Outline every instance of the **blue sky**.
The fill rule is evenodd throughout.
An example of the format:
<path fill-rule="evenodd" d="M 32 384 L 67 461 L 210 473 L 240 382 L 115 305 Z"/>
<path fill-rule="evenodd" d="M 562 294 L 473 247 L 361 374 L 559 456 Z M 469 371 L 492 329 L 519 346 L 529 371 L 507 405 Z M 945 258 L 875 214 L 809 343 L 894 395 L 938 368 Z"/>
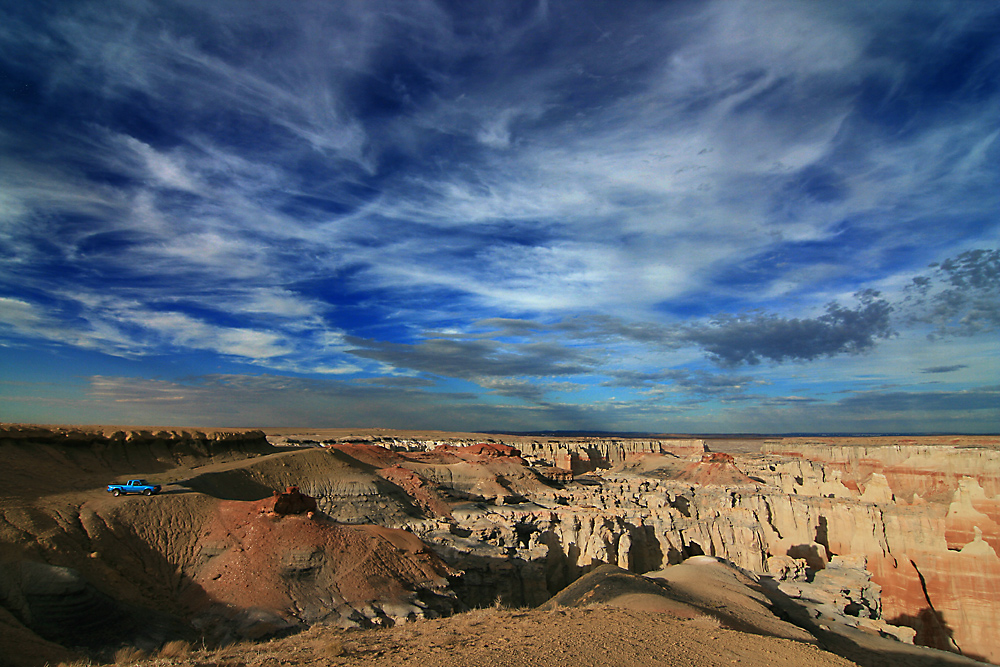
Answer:
<path fill-rule="evenodd" d="M 0 419 L 5 421 L 241 426 L 370 426 L 456 429 L 759 432 L 1000 432 L 1000 7 L 994 2 L 551 1 L 547 2 L 276 2 L 145 0 L 0 2 Z"/>

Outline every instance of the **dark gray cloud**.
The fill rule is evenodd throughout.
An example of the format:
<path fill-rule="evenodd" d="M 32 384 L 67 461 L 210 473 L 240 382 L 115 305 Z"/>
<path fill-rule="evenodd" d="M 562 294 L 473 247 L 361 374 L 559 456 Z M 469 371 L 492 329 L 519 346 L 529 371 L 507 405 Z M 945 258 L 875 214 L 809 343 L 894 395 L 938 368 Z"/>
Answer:
<path fill-rule="evenodd" d="M 913 279 L 906 291 L 907 322 L 933 325 L 932 337 L 957 336 L 971 336 L 1000 330 L 1000 251 L 993 249 L 976 249 L 961 253 L 940 263 L 930 264 L 930 271 Z"/>
<path fill-rule="evenodd" d="M 670 385 L 691 393 L 703 396 L 723 396 L 743 393 L 749 387 L 760 383 L 749 376 L 742 376 L 710 373 L 703 371 L 692 371 L 684 369 L 671 369 L 655 372 L 647 372 L 622 370 L 609 373 L 613 379 L 602 383 L 602 386 L 636 388 L 648 388 L 663 385 Z"/>
<path fill-rule="evenodd" d="M 460 431 L 492 428 L 529 429 L 532 420 L 552 418 L 551 428 L 567 428 L 575 419 L 571 411 L 492 405 L 480 402 L 474 394 L 462 392 L 443 392 L 414 387 L 360 385 L 350 380 L 305 378 L 266 374 L 257 375 L 214 374 L 171 381 L 111 376 L 94 376 L 90 378 L 87 394 L 91 407 L 104 423 L 128 423 L 139 424 L 162 423 L 222 426 L 255 426 L 291 424 L 322 427 L 382 426 L 389 428 L 434 428 L 442 418 L 453 422 Z"/>
<path fill-rule="evenodd" d="M 90 378 L 89 395 L 101 401 L 159 406 L 166 410 L 177 408 L 197 411 L 202 403 L 230 404 L 229 402 L 252 406 L 258 403 L 273 403 L 277 397 L 287 397 L 290 405 L 334 400 L 354 404 L 386 404 L 396 401 L 407 401 L 417 404 L 426 403 L 432 395 L 436 400 L 465 402 L 476 396 L 465 392 L 425 392 L 422 386 L 362 385 L 350 380 L 293 377 L 269 374 L 254 375 L 236 374 L 211 374 L 200 376 L 191 376 L 175 381 L 169 381 L 110 376 L 94 376 Z M 252 408 L 241 412 L 253 415 Z M 259 423 L 256 419 L 249 423 Z"/>
<path fill-rule="evenodd" d="M 259 375 L 212 374 L 190 378 L 178 385 L 190 391 L 199 390 L 220 390 L 237 391 L 243 394 L 253 394 L 270 395 L 282 393 L 317 396 L 332 398 L 349 398 L 361 400 L 399 400 L 406 397 L 430 396 L 423 389 L 434 385 L 432 381 L 416 378 L 368 378 L 359 380 L 346 380 L 319 378 L 306 378 L 266 374 Z M 474 394 L 466 392 L 434 392 L 433 396 L 448 400 L 463 401 L 476 398 Z M 380 379 L 384 382 L 369 382 L 375 379 Z"/>
<path fill-rule="evenodd" d="M 721 404 L 737 406 L 744 408 L 750 407 L 777 408 L 784 408 L 797 406 L 820 405 L 824 403 L 823 399 L 806 396 L 771 396 L 763 394 L 738 393 L 719 397 Z"/>
<path fill-rule="evenodd" d="M 841 408 L 866 411 L 871 414 L 905 412 L 929 412 L 938 411 L 951 412 L 974 411 L 991 411 L 1000 417 L 1000 386 L 987 386 L 968 390 L 924 392 L 920 391 L 872 392 L 860 392 L 840 400 L 836 405 Z"/>
<path fill-rule="evenodd" d="M 578 317 L 563 321 L 554 327 L 559 331 L 572 335 L 588 335 L 597 339 L 613 339 L 618 338 L 632 341 L 643 344 L 673 345 L 678 341 L 677 334 L 677 328 L 652 322 L 644 322 L 630 321 L 617 317 L 602 315 L 593 315 L 584 317 Z"/>
<path fill-rule="evenodd" d="M 812 319 L 786 318 L 759 312 L 742 315 L 723 315 L 713 318 L 709 323 L 689 325 L 682 329 L 682 338 L 703 348 L 711 359 L 722 366 L 755 365 L 764 360 L 779 362 L 808 360 L 841 354 L 856 354 L 873 349 L 877 340 L 888 338 L 893 332 L 890 323 L 891 305 L 875 290 L 864 290 L 856 294 L 860 304 L 853 310 L 832 302 L 827 305 L 825 314 Z"/>
<path fill-rule="evenodd" d="M 766 406 L 781 406 L 800 405 L 819 404 L 823 402 L 822 400 L 814 397 L 790 396 L 782 396 L 780 397 L 760 397 L 760 404 Z"/>
<path fill-rule="evenodd" d="M 876 291 L 868 290 L 857 293 L 858 304 L 853 309 L 830 302 L 822 315 L 811 319 L 786 318 L 757 312 L 742 316 L 722 315 L 703 323 L 670 326 L 644 322 L 632 322 L 606 315 L 579 316 L 549 323 L 517 318 L 488 318 L 474 323 L 479 333 L 436 336 L 413 344 L 347 337 L 348 354 L 419 372 L 470 380 L 492 393 L 543 405 L 553 386 L 523 379 L 602 373 L 611 377 L 600 386 L 645 389 L 667 386 L 700 397 L 737 397 L 759 382 L 750 376 L 712 373 L 702 370 L 676 369 L 649 370 L 618 368 L 608 360 L 617 344 L 636 343 L 644 347 L 675 349 L 692 346 L 702 347 L 710 359 L 724 368 L 770 361 L 806 360 L 839 354 L 855 354 L 869 350 L 877 340 L 891 335 L 888 318 L 891 307 Z"/>
<path fill-rule="evenodd" d="M 413 344 L 379 341 L 348 336 L 345 341 L 353 347 L 346 352 L 357 356 L 389 364 L 395 367 L 411 369 L 436 375 L 476 381 L 483 378 L 502 378 L 567 376 L 592 372 L 596 364 L 590 355 L 561 345 L 545 343 L 504 344 L 494 340 L 432 339 Z"/>
<path fill-rule="evenodd" d="M 558 408 L 558 404 L 548 400 L 547 395 L 552 391 L 566 392 L 580 389 L 581 385 L 565 382 L 539 382 L 532 380 L 515 378 L 481 377 L 476 379 L 476 383 L 490 394 L 519 399 L 532 404 L 549 407 L 554 409 Z"/>
<path fill-rule="evenodd" d="M 738 315 L 720 314 L 708 320 L 682 325 L 666 325 L 648 322 L 636 322 L 605 315 L 581 316 L 550 324 L 526 320 L 500 319 L 483 320 L 478 324 L 494 329 L 496 335 L 516 337 L 559 334 L 573 340 L 592 343 L 627 341 L 642 345 L 672 349 L 694 346 L 702 348 L 711 360 L 723 367 L 758 364 L 765 360 L 777 362 L 814 360 L 819 357 L 862 353 L 873 349 L 877 341 L 894 335 L 889 316 L 894 308 L 878 291 L 867 289 L 854 294 L 858 303 L 852 308 L 833 302 L 828 303 L 823 314 L 813 318 L 789 318 L 757 310 Z M 653 374 L 641 381 L 679 378 Z M 629 381 L 628 372 L 614 377 Z"/>
<path fill-rule="evenodd" d="M 630 321 L 620 317 L 596 314 L 588 314 L 563 319 L 555 322 L 547 323 L 524 319 L 500 318 L 490 318 L 477 321 L 476 325 L 488 330 L 492 336 L 503 337 L 528 337 L 543 334 L 558 334 L 570 340 L 593 342 L 622 340 L 659 345 L 678 342 L 677 327 L 649 322 Z"/>
<path fill-rule="evenodd" d="M 353 379 L 353 382 L 362 385 L 369 385 L 383 387 L 406 388 L 422 388 L 435 386 L 437 383 L 433 380 L 425 378 L 398 376 L 398 377 L 388 376 L 390 377 L 380 377 L 358 378 Z"/>
<path fill-rule="evenodd" d="M 920 369 L 922 373 L 936 374 L 949 373 L 969 367 L 965 364 L 955 364 L 951 365 L 934 366 Z"/>
<path fill-rule="evenodd" d="M 540 332 L 550 330 L 552 326 L 525 319 L 503 318 L 488 318 L 476 322 L 475 326 L 489 331 L 490 335 L 500 337 L 522 337 L 531 336 Z"/>
<path fill-rule="evenodd" d="M 807 396 L 771 396 L 747 394 L 725 399 L 726 409 L 718 412 L 715 430 L 737 430 L 773 433 L 788 432 L 885 432 L 996 433 L 1000 423 L 1000 386 L 987 386 L 958 390 L 929 391 L 925 390 L 882 390 L 856 391 L 836 401 L 828 402 L 819 397 Z M 689 417 L 676 414 L 673 418 L 678 424 Z"/>

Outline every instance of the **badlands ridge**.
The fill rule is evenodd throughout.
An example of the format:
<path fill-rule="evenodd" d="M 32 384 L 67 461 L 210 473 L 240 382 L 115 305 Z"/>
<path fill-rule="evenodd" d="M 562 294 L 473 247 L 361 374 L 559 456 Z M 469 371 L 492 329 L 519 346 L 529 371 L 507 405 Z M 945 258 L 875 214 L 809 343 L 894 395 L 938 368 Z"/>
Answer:
<path fill-rule="evenodd" d="M 795 664 L 928 665 L 1000 660 L 1000 437 L 698 439 L 684 438 L 540 437 L 370 430 L 200 430 L 0 425 L 0 665 L 44 665 L 81 658 L 110 662 L 119 646 L 155 650 L 179 638 L 231 656 L 232 664 L 607 664 L 608 650 L 619 656 L 617 664 Z M 112 498 L 103 487 L 136 475 L 165 487 L 160 496 Z M 174 659 L 172 665 L 224 659 L 211 658 Z"/>

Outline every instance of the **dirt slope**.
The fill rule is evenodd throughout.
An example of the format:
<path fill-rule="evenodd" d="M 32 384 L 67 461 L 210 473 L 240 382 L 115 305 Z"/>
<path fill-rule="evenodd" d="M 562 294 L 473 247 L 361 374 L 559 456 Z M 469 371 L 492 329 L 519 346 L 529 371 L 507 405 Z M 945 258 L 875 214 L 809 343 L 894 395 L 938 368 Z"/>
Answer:
<path fill-rule="evenodd" d="M 413 535 L 382 526 L 346 526 L 314 511 L 308 516 L 278 516 L 271 491 L 304 480 L 346 506 L 359 496 L 372 498 L 378 515 L 422 516 L 423 511 L 401 490 L 369 467 L 333 452 L 317 449 L 282 450 L 271 447 L 259 432 L 192 433 L 175 431 L 55 430 L 0 426 L 0 638 L 0 664 L 36 665 L 70 659 L 78 646 L 97 656 L 125 643 L 153 649 L 173 638 L 229 641 L 318 620 L 353 625 L 453 612 L 460 605 L 446 588 L 450 570 Z M 125 476 L 140 476 L 165 487 L 161 496 L 112 498 L 104 485 Z"/>
<path fill-rule="evenodd" d="M 182 659 L 148 661 L 142 665 L 257 667 L 317 667 L 321 666 L 368 667 L 611 667 L 849 667 L 856 664 L 813 646 L 784 639 L 748 634 L 723 628 L 704 617 L 685 619 L 669 614 L 598 605 L 579 608 L 525 611 L 482 609 L 444 619 L 426 620 L 386 629 L 348 632 L 318 626 L 300 634 L 263 643 L 235 645 L 219 651 L 197 652 Z M 892 667 L 905 664 L 888 655 L 883 663 L 865 663 L 866 667 Z M 909 663 L 929 667 L 931 663 Z"/>

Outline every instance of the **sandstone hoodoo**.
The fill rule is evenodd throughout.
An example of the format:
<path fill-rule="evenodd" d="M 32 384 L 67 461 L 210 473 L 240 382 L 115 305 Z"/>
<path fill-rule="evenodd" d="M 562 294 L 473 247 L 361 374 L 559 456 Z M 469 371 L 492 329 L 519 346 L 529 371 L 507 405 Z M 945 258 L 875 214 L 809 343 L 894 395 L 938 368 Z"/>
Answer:
<path fill-rule="evenodd" d="M 248 431 L 222 435 L 178 430 L 92 430 L 73 435 L 20 426 L 0 435 L 0 619 L 0 652 L 20 666 L 68 659 L 79 648 L 96 656 L 124 643 L 152 650 L 174 637 L 218 642 L 263 637 L 316 624 L 344 628 L 393 625 L 495 604 L 539 606 L 555 596 L 565 604 L 575 594 L 643 614 L 652 609 L 691 621 L 814 643 L 863 664 L 877 664 L 873 655 L 893 655 L 908 664 L 928 664 L 958 652 L 983 660 L 1000 661 L 993 637 L 1000 635 L 1000 563 L 997 558 L 999 440 L 962 444 L 770 440 L 760 453 L 706 451 L 712 441 L 686 439 L 550 438 L 473 434 L 267 433 Z M 111 497 L 103 491 L 109 477 L 140 476 L 163 487 L 161 495 Z M 91 647 L 74 638 L 73 627 L 88 627 L 99 607 L 107 618 L 142 619 L 142 623 L 100 623 Z M 76 606 L 41 604 L 60 585 Z M 951 651 L 927 658 L 914 643 Z M 64 480 L 66 491 L 53 495 L 42 491 Z"/>

